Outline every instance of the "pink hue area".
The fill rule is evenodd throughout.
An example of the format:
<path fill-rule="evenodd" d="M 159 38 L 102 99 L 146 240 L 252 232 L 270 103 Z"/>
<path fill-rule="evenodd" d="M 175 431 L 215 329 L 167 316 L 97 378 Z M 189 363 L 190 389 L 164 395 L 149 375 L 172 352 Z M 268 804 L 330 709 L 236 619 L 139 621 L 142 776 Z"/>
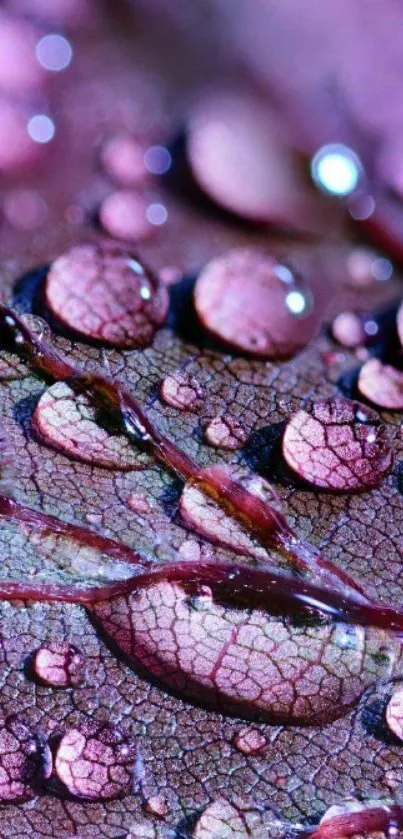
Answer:
<path fill-rule="evenodd" d="M 233 416 L 228 415 L 214 417 L 206 426 L 204 433 L 206 441 L 211 445 L 215 447 L 227 450 L 236 450 L 242 447 L 248 438 L 248 433 L 244 426 Z"/>
<path fill-rule="evenodd" d="M 123 796 L 131 792 L 132 786 L 132 769 L 135 752 L 135 744 L 127 742 L 122 733 L 116 728 L 87 721 L 80 730 L 72 728 L 65 733 L 58 744 L 55 757 L 55 772 L 59 780 L 73 796 L 90 800 L 107 800 Z"/>
<path fill-rule="evenodd" d="M 332 325 L 332 334 L 339 344 L 347 348 L 356 348 L 365 342 L 366 336 L 362 319 L 360 316 L 353 312 L 342 312 L 334 318 Z"/>
<path fill-rule="evenodd" d="M 204 389 L 195 377 L 189 374 L 185 371 L 179 371 L 171 373 L 163 379 L 160 388 L 160 394 L 163 401 L 170 406 L 183 411 L 191 411 L 198 412 L 201 408 L 203 404 L 204 394 Z"/>
<path fill-rule="evenodd" d="M 32 664 L 35 675 L 40 681 L 47 685 L 58 688 L 76 687 L 82 684 L 85 679 L 85 659 L 80 650 L 76 647 L 63 641 L 50 641 L 37 649 L 34 654 Z"/>

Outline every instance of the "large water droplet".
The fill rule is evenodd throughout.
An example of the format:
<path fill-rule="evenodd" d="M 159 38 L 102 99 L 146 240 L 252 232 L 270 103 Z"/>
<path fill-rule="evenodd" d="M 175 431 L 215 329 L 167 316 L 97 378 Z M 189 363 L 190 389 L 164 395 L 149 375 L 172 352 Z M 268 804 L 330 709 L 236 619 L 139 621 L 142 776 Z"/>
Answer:
<path fill-rule="evenodd" d="M 339 491 L 354 491 L 376 486 L 390 469 L 393 457 L 387 430 L 374 411 L 358 403 L 340 398 L 320 400 L 297 412 L 290 420 L 286 428 L 283 439 L 283 454 L 288 464 L 299 477 L 316 486 Z"/>
<path fill-rule="evenodd" d="M 128 794 L 132 791 L 132 770 L 135 753 L 134 745 L 126 741 L 123 735 L 118 729 L 88 721 L 79 729 L 71 729 L 64 734 L 57 747 L 55 758 L 55 772 L 59 780 L 72 795 L 91 800 L 108 800 Z"/>
<path fill-rule="evenodd" d="M 32 418 L 33 429 L 42 441 L 71 458 L 111 469 L 131 470 L 145 468 L 148 461 L 147 456 L 137 451 L 123 434 L 113 434 L 98 423 L 96 410 L 86 393 L 77 394 L 65 382 L 57 382 L 46 391 L 39 400 Z"/>
<path fill-rule="evenodd" d="M 243 353 L 262 358 L 281 358 L 292 356 L 312 338 L 320 323 L 320 308 L 310 289 L 287 268 L 287 275 L 291 274 L 292 282 L 285 282 L 279 269 L 284 268 L 271 254 L 259 249 L 246 248 L 231 251 L 207 264 L 197 279 L 194 291 L 195 307 L 201 322 L 209 332 L 226 344 Z"/>
<path fill-rule="evenodd" d="M 164 321 L 168 306 L 168 295 L 165 287 L 138 258 L 135 254 L 111 242 L 96 245 L 92 244 L 75 246 L 52 263 L 45 284 L 45 302 L 56 318 L 65 326 L 84 337 L 106 344 L 122 348 L 134 348 L 147 346 L 152 340 L 156 330 Z"/>

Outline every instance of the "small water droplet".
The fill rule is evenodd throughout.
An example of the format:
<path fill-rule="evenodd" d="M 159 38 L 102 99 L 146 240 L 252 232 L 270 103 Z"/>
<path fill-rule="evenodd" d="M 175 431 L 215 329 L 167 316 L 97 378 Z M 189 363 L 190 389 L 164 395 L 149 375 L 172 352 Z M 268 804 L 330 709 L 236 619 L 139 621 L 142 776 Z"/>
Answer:
<path fill-rule="evenodd" d="M 198 412 L 203 405 L 204 393 L 204 389 L 197 379 L 185 370 L 174 372 L 165 377 L 162 382 L 160 388 L 160 393 L 161 397 L 165 403 L 181 411 L 191 411 Z"/>
<path fill-rule="evenodd" d="M 354 312 L 347 312 L 341 313 L 334 318 L 332 325 L 332 333 L 334 338 L 343 346 L 347 348 L 355 348 L 361 345 L 365 342 L 366 335 L 361 317 Z"/>
<path fill-rule="evenodd" d="M 43 683 L 50 686 L 58 688 L 76 687 L 84 683 L 85 677 L 85 659 L 81 651 L 75 646 L 62 641 L 51 641 L 40 646 L 33 655 L 31 665 L 35 677 Z"/>
<path fill-rule="evenodd" d="M 402 371 L 387 364 L 383 364 L 380 360 L 374 358 L 367 360 L 361 369 L 358 378 L 357 386 L 359 393 L 371 402 L 381 408 L 398 411 L 403 409 L 403 373 Z"/>
<path fill-rule="evenodd" d="M 234 745 L 239 751 L 246 755 L 252 755 L 261 754 L 267 746 L 267 741 L 263 734 L 257 729 L 250 727 L 244 727 L 238 731 L 234 738 Z"/>
<path fill-rule="evenodd" d="M 246 442 L 248 435 L 247 429 L 232 415 L 227 414 L 222 416 L 218 416 L 212 419 L 205 427 L 204 434 L 206 441 L 212 446 L 228 450 L 236 450 L 242 447 Z"/>
<path fill-rule="evenodd" d="M 103 145 L 100 153 L 102 165 L 109 176 L 116 184 L 127 187 L 134 186 L 141 186 L 145 184 L 148 178 L 148 169 L 145 163 L 144 156 L 144 147 L 142 143 L 130 134 L 119 134 L 108 139 Z"/>
<path fill-rule="evenodd" d="M 167 802 L 165 798 L 162 794 L 156 794 L 146 799 L 144 804 L 144 808 L 146 812 L 158 818 L 163 819 L 168 813 L 168 807 Z"/>

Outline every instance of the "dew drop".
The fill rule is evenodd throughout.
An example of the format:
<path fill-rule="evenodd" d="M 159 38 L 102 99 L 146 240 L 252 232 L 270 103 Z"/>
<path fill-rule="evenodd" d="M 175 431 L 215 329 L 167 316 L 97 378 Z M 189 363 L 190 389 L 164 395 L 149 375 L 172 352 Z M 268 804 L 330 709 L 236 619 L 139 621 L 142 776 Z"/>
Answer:
<path fill-rule="evenodd" d="M 109 176 L 117 185 L 126 187 L 135 186 L 141 186 L 145 184 L 148 178 L 148 168 L 145 163 L 144 156 L 144 145 L 134 137 L 128 134 L 119 134 L 106 140 L 101 149 L 101 162 L 106 172 Z"/>
<path fill-rule="evenodd" d="M 346 262 L 346 276 L 347 284 L 353 288 L 365 290 L 372 287 L 379 282 L 384 282 L 390 279 L 393 273 L 393 266 L 389 259 L 381 256 L 375 251 L 369 248 L 359 247 L 355 247 L 349 252 Z"/>
<path fill-rule="evenodd" d="M 390 730 L 399 740 L 403 742 L 403 688 L 399 687 L 392 695 L 388 703 L 386 710 L 386 721 Z"/>
<path fill-rule="evenodd" d="M 73 389 L 63 382 L 55 382 L 41 397 L 35 409 L 32 419 L 32 427 L 36 435 L 46 444 L 73 459 L 110 469 L 131 470 L 145 468 L 148 462 L 147 456 L 135 449 L 123 434 L 112 434 L 98 423 L 96 411 L 89 397 L 84 393 L 76 394 Z"/>
<path fill-rule="evenodd" d="M 31 664 L 33 672 L 37 679 L 46 685 L 58 688 L 76 687 L 84 683 L 85 677 L 85 659 L 81 651 L 73 645 L 62 641 L 51 641 L 40 646 L 33 655 Z"/>
<path fill-rule="evenodd" d="M 40 736 L 32 733 L 26 725 L 16 715 L 8 718 L 0 728 L 0 802 L 28 800 L 36 795 L 35 785 L 50 775 L 52 759 L 49 748 L 42 740 Z"/>
<path fill-rule="evenodd" d="M 293 355 L 313 337 L 319 326 L 321 317 L 318 304 L 314 306 L 313 293 L 294 275 L 293 285 L 284 282 L 279 273 L 281 266 L 272 255 L 258 248 L 244 248 L 231 251 L 207 264 L 198 277 L 194 290 L 194 303 L 199 319 L 207 331 L 226 344 L 243 353 L 262 358 L 285 358 Z"/>
<path fill-rule="evenodd" d="M 74 246 L 51 264 L 45 284 L 45 299 L 47 305 L 59 322 L 83 337 L 108 345 L 126 349 L 143 347 L 150 344 L 158 327 L 163 323 L 168 309 L 168 295 L 165 287 L 137 257 L 130 251 L 112 242 Z"/>
<path fill-rule="evenodd" d="M 379 360 L 375 358 L 368 360 L 362 367 L 359 374 L 357 385 L 359 393 L 375 405 L 381 408 L 398 411 L 403 409 L 403 372 L 400 370 L 388 364 L 384 364 Z"/>
<path fill-rule="evenodd" d="M 220 839 L 245 839 L 245 836 L 250 832 L 246 830 L 245 823 L 237 809 L 224 799 L 217 799 L 209 804 L 199 817 L 194 828 L 192 835 L 195 839 L 212 839 L 212 837 L 220 837 Z"/>
<path fill-rule="evenodd" d="M 3 207 L 5 216 L 9 224 L 17 230 L 28 231 L 34 230 L 43 223 L 47 215 L 47 205 L 37 191 L 20 188 L 10 192 L 5 196 Z"/>
<path fill-rule="evenodd" d="M 258 729 L 250 727 L 244 727 L 239 730 L 235 736 L 233 741 L 237 750 L 248 756 L 260 754 L 264 751 L 267 746 L 267 742 L 264 736 Z"/>
<path fill-rule="evenodd" d="M 297 412 L 288 422 L 283 439 L 283 454 L 288 465 L 302 479 L 315 486 L 338 491 L 352 491 L 366 489 L 377 485 L 392 466 L 393 455 L 387 431 L 375 411 L 352 401 L 339 398 L 326 400 L 320 400 Z"/>
<path fill-rule="evenodd" d="M 145 801 L 144 808 L 147 813 L 161 819 L 165 818 L 168 813 L 168 807 L 167 802 L 165 798 L 162 794 L 157 794 L 150 797 Z"/>
<path fill-rule="evenodd" d="M 359 315 L 354 312 L 350 312 L 346 311 L 341 313 L 334 318 L 332 325 L 332 332 L 333 336 L 338 343 L 347 348 L 354 348 L 358 347 L 364 343 L 366 338 L 366 334 L 362 320 Z"/>
<path fill-rule="evenodd" d="M 204 389 L 195 377 L 184 371 L 176 371 L 164 378 L 160 387 L 160 394 L 163 401 L 170 406 L 183 411 L 191 411 L 198 412 L 201 408 L 203 404 L 204 394 Z"/>
<path fill-rule="evenodd" d="M 126 742 L 123 735 L 118 729 L 87 721 L 79 730 L 74 728 L 67 731 L 62 737 L 57 747 L 55 757 L 55 772 L 58 779 L 72 796 L 89 800 L 109 800 L 129 794 L 132 788 L 132 769 L 135 756 L 135 745 Z M 124 744 L 128 749 L 122 750 Z"/>
<path fill-rule="evenodd" d="M 154 506 L 146 496 L 140 493 L 134 492 L 127 498 L 127 503 L 131 510 L 141 516 L 148 516 L 153 512 Z"/>
<path fill-rule="evenodd" d="M 218 416 L 212 419 L 205 427 L 204 434 L 206 441 L 212 446 L 228 450 L 236 450 L 242 447 L 245 443 L 248 437 L 248 433 L 244 426 L 233 416 L 228 414 L 223 416 Z"/>
<path fill-rule="evenodd" d="M 110 194 L 103 201 L 99 210 L 99 220 L 104 230 L 112 237 L 129 241 L 142 241 L 149 238 L 157 228 L 147 216 L 150 203 L 145 195 L 128 189 L 120 189 Z"/>

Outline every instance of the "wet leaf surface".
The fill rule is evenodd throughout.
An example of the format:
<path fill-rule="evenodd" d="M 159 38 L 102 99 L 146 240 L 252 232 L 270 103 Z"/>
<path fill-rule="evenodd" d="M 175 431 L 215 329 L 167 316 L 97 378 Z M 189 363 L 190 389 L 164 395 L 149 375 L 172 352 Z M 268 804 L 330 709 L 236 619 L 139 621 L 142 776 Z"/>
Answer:
<path fill-rule="evenodd" d="M 16 839 L 31 836 L 58 839 L 76 836 L 112 839 L 169 836 L 170 828 L 178 828 L 178 835 L 203 835 L 208 818 L 223 819 L 223 799 L 227 802 L 224 818 L 254 836 L 287 837 L 293 833 L 277 824 L 316 825 L 327 809 L 349 796 L 403 800 L 402 747 L 382 725 L 391 688 L 372 684 L 357 706 L 327 725 L 300 726 L 257 722 L 252 725 L 266 743 L 264 750 L 249 754 L 235 745 L 246 723 L 241 718 L 201 707 L 195 696 L 180 699 L 117 651 L 107 627 L 92 621 L 84 607 L 72 604 L 12 602 L 0 604 L 0 710 L 3 720 L 16 713 L 32 733 L 37 731 L 56 748 L 68 731 L 86 732 L 93 725 L 118 727 L 125 741 L 137 747 L 132 763 L 135 787 L 122 799 L 88 801 L 49 786 L 22 788 L 26 801 L 9 803 L 0 809 L 0 835 Z M 336 345 L 323 335 L 311 341 L 297 357 L 287 362 L 252 360 L 200 345 L 196 333 L 185 338 L 170 327 L 163 327 L 146 350 L 120 350 L 91 346 L 62 334 L 51 337 L 57 347 L 87 370 L 106 369 L 141 399 L 158 428 L 202 464 L 223 463 L 245 467 L 246 452 L 213 449 L 203 438 L 203 428 L 214 416 L 240 416 L 249 436 L 281 424 L 309 401 L 341 395 L 337 383 L 357 362 L 347 352 L 328 363 Z M 212 551 L 220 561 L 239 559 L 239 544 L 210 547 L 198 532 L 184 527 L 177 512 L 183 484 L 150 458 L 146 469 L 121 471 L 70 457 L 70 453 L 44 444 L 33 431 L 32 416 L 49 383 L 33 375 L 12 353 L 0 351 L 2 435 L 6 441 L 1 473 L 13 471 L 12 486 L 17 498 L 31 508 L 92 529 L 101 536 L 118 541 L 163 564 L 177 556 L 196 559 Z M 402 555 L 403 502 L 393 470 L 375 488 L 356 495 L 339 495 L 299 485 L 286 475 L 275 452 L 275 470 L 263 456 L 258 470 L 271 481 L 296 532 L 324 551 L 333 562 L 364 584 L 369 596 L 399 607 L 403 590 Z M 94 149 L 99 133 L 99 100 L 79 92 L 74 79 L 64 82 L 73 105 L 69 119 L 73 141 L 52 173 L 45 191 L 50 209 L 45 235 L 3 230 L 1 296 L 12 301 L 14 285 L 26 272 L 45 265 L 74 243 L 97 237 L 83 217 L 79 223 L 66 221 L 66 207 L 76 206 L 84 189 L 90 196 L 89 212 L 110 189 L 96 170 Z M 99 550 L 83 553 L 62 539 L 45 538 L 0 517 L 1 578 L 73 585 L 93 585 L 125 576 L 130 570 Z M 157 272 L 166 265 L 178 265 L 185 275 L 192 275 L 209 260 L 233 247 L 267 246 L 268 236 L 209 216 L 167 191 L 170 211 L 169 225 L 141 247 L 141 255 Z M 27 656 L 54 641 L 75 646 L 86 654 L 85 682 L 62 690 L 27 677 Z M 192 355 L 192 372 L 207 394 L 199 413 L 180 410 L 157 399 L 161 381 L 182 367 Z M 109 47 L 110 72 L 103 85 L 102 102 L 117 127 L 116 87 L 130 99 L 134 84 L 131 73 L 122 79 L 121 67 L 132 68 L 119 49 Z M 359 306 L 367 311 L 400 293 L 395 280 L 358 293 L 342 287 L 339 291 L 334 314 Z M 270 237 L 271 248 L 297 262 L 312 247 Z M 397 415 L 382 411 L 398 461 L 402 459 L 402 439 Z M 162 794 L 167 804 L 166 825 L 144 807 L 145 801 Z M 180 593 L 178 598 L 190 621 L 201 622 L 203 593 L 192 612 Z M 165 138 L 176 129 L 165 110 L 157 128 Z M 37 306 L 33 300 L 17 298 L 20 310 Z M 273 565 L 291 571 L 285 559 L 276 557 Z M 96 84 L 87 67 L 87 84 Z M 260 561 L 260 553 L 241 561 Z M 21 755 L 18 737 L 12 747 Z M 332 253 L 329 245 L 323 271 Z"/>

